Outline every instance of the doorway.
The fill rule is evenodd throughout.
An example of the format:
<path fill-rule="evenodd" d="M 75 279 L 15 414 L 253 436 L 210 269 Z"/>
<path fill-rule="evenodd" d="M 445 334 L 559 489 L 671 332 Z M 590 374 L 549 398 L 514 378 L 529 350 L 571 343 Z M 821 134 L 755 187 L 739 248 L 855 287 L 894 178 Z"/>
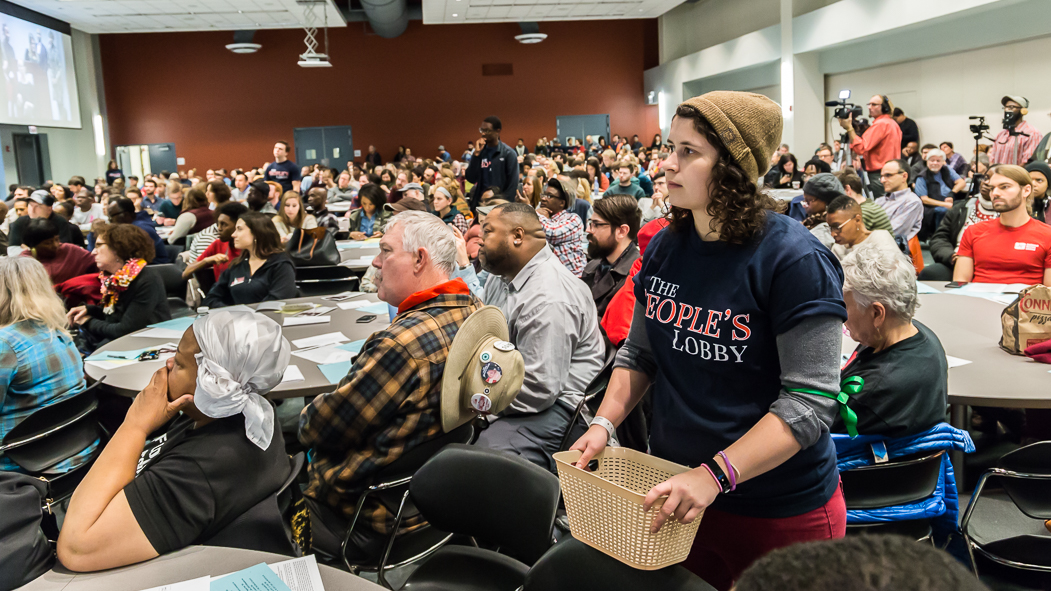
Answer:
<path fill-rule="evenodd" d="M 174 143 L 159 143 L 161 144 L 129 145 L 115 146 L 118 166 L 126 176 L 134 176 L 141 179 L 147 174 L 166 172 L 170 173 L 178 171 L 175 147 Z"/>
<path fill-rule="evenodd" d="M 31 134 L 13 133 L 12 139 L 15 155 L 18 182 L 23 185 L 36 186 L 42 186 L 50 175 L 49 153 L 45 134 Z"/>
<path fill-rule="evenodd" d="M 608 144 L 610 137 L 610 123 L 609 115 L 600 115 L 558 116 L 556 122 L 557 136 L 565 147 L 571 137 L 583 141 L 587 135 L 591 135 L 597 143 L 597 136 L 604 136 Z"/>
<path fill-rule="evenodd" d="M 352 132 L 350 126 L 331 126 L 329 127 L 298 128 L 294 130 L 295 162 L 300 166 L 311 166 L 319 163 L 323 166 L 344 170 L 353 159 L 353 151 Z"/>

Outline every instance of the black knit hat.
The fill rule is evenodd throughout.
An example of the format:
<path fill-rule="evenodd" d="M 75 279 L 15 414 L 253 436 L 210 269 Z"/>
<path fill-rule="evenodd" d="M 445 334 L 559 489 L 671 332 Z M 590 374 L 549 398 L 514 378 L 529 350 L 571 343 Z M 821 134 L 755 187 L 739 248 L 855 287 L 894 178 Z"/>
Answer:
<path fill-rule="evenodd" d="M 844 188 L 841 182 L 831 173 L 819 173 L 810 178 L 805 184 L 802 192 L 806 195 L 810 195 L 827 204 L 840 195 L 844 194 Z"/>

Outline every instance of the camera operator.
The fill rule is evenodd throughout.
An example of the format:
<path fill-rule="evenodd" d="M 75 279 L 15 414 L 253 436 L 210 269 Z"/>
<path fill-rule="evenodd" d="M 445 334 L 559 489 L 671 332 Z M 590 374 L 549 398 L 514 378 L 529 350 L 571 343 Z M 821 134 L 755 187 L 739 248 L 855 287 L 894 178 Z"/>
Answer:
<path fill-rule="evenodd" d="M 1002 97 L 1001 103 L 1004 111 L 1003 130 L 998 133 L 990 151 L 990 161 L 993 165 L 998 164 L 1014 164 L 1022 166 L 1031 158 L 1043 135 L 1023 119 L 1028 111 L 1029 102 L 1027 98 L 1015 95 Z"/>
<path fill-rule="evenodd" d="M 859 137 L 854 131 L 852 114 L 845 119 L 839 119 L 840 126 L 846 130 L 851 149 L 864 158 L 864 166 L 868 176 L 868 186 L 874 198 L 884 195 L 884 189 L 880 177 L 883 165 L 900 157 L 902 133 L 901 129 L 891 115 L 894 107 L 885 96 L 873 95 L 868 104 L 869 115 L 873 120 L 872 125 Z"/>

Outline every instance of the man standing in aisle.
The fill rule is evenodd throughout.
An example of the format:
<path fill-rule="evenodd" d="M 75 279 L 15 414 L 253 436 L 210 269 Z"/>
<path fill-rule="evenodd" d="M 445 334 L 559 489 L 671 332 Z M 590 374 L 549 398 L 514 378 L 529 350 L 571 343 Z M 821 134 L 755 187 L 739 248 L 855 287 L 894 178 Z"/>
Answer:
<path fill-rule="evenodd" d="M 896 107 L 893 111 L 893 119 L 898 125 L 902 133 L 901 144 L 903 150 L 911 141 L 919 145 L 919 136 L 918 127 L 914 120 L 907 117 L 902 109 Z"/>
<path fill-rule="evenodd" d="M 501 120 L 493 115 L 484 119 L 479 129 L 482 137 L 475 141 L 469 165 L 465 173 L 466 180 L 474 185 L 468 202 L 473 211 L 478 205 L 482 194 L 489 188 L 499 188 L 503 195 L 514 195 L 518 187 L 519 178 L 517 152 L 510 146 L 500 141 L 502 126 Z"/>
<path fill-rule="evenodd" d="M 1004 129 L 998 133 L 989 154 L 991 164 L 1014 164 L 1022 166 L 1031 158 L 1043 135 L 1023 118 L 1028 112 L 1029 100 L 1023 96 L 1013 96 L 1004 96 L 1001 101 L 1004 113 L 1003 124 Z"/>
<path fill-rule="evenodd" d="M 288 159 L 289 145 L 286 141 L 278 141 L 275 145 L 273 151 L 275 161 L 267 165 L 264 171 L 264 180 L 278 182 L 282 187 L 282 192 L 293 191 L 300 191 L 301 173 L 296 163 Z"/>
<path fill-rule="evenodd" d="M 868 177 L 868 187 L 874 198 L 882 196 L 884 191 L 880 176 L 884 164 L 900 157 L 902 130 L 890 115 L 893 111 L 893 106 L 884 95 L 873 95 L 868 104 L 869 115 L 874 121 L 863 136 L 858 136 L 853 127 L 853 116 L 839 120 L 840 125 L 846 130 L 851 149 L 864 159 L 864 167 Z"/>

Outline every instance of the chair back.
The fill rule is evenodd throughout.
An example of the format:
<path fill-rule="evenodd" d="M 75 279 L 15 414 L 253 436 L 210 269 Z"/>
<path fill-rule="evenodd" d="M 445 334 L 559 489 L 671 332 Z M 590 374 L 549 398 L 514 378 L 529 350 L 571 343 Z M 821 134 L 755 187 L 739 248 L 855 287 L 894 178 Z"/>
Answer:
<path fill-rule="evenodd" d="M 1040 441 L 1010 452 L 1001 457 L 998 463 L 1000 468 L 1016 473 L 1020 476 L 999 478 L 1000 482 L 1012 500 L 1021 511 L 1031 518 L 1045 520 L 1051 519 L 1051 441 Z M 1044 476 L 1047 478 L 1036 478 L 1032 476 Z"/>
<path fill-rule="evenodd" d="M 842 485 L 847 509 L 872 509 L 902 505 L 925 499 L 934 493 L 941 477 L 944 451 L 940 451 L 933 454 L 928 454 L 909 456 L 885 463 L 872 465 L 841 472 Z"/>
<path fill-rule="evenodd" d="M 296 285 L 304 295 L 310 297 L 336 294 L 345 291 L 352 291 L 358 288 L 359 280 L 356 274 L 349 268 L 336 265 L 334 266 L 297 266 L 295 270 L 295 277 Z"/>
<path fill-rule="evenodd" d="M 164 285 L 167 296 L 174 298 L 185 298 L 186 292 L 186 281 L 182 277 L 182 272 L 176 264 L 158 264 L 150 266 L 161 278 Z"/>
<path fill-rule="evenodd" d="M 76 455 L 101 438 L 102 432 L 97 415 L 98 403 L 96 389 L 104 377 L 79 394 L 37 410 L 23 420 L 7 433 L 0 444 L 0 452 L 28 473 L 38 474 L 60 462 Z"/>
<path fill-rule="evenodd" d="M 300 549 L 294 544 L 289 520 L 295 496 L 292 488 L 305 463 L 305 454 L 301 452 L 290 458 L 291 469 L 289 475 L 279 489 L 236 518 L 202 544 L 208 546 L 229 547 L 273 553 L 290 556 L 297 556 L 301 554 Z"/>
<path fill-rule="evenodd" d="M 501 552 L 530 566 L 551 547 L 553 526 L 560 496 L 559 480 L 553 474 L 519 457 L 487 449 L 453 443 L 440 451 L 417 472 L 409 486 L 410 497 L 424 518 L 434 527 L 440 530 L 473 537 L 486 544 L 498 546 Z"/>
<path fill-rule="evenodd" d="M 672 566 L 653 571 L 637 570 L 571 537 L 567 537 L 542 556 L 526 575 L 523 591 L 577 591 L 581 589 L 600 589 L 607 591 L 659 590 L 664 591 L 714 591 L 710 585 L 680 566 Z"/>

